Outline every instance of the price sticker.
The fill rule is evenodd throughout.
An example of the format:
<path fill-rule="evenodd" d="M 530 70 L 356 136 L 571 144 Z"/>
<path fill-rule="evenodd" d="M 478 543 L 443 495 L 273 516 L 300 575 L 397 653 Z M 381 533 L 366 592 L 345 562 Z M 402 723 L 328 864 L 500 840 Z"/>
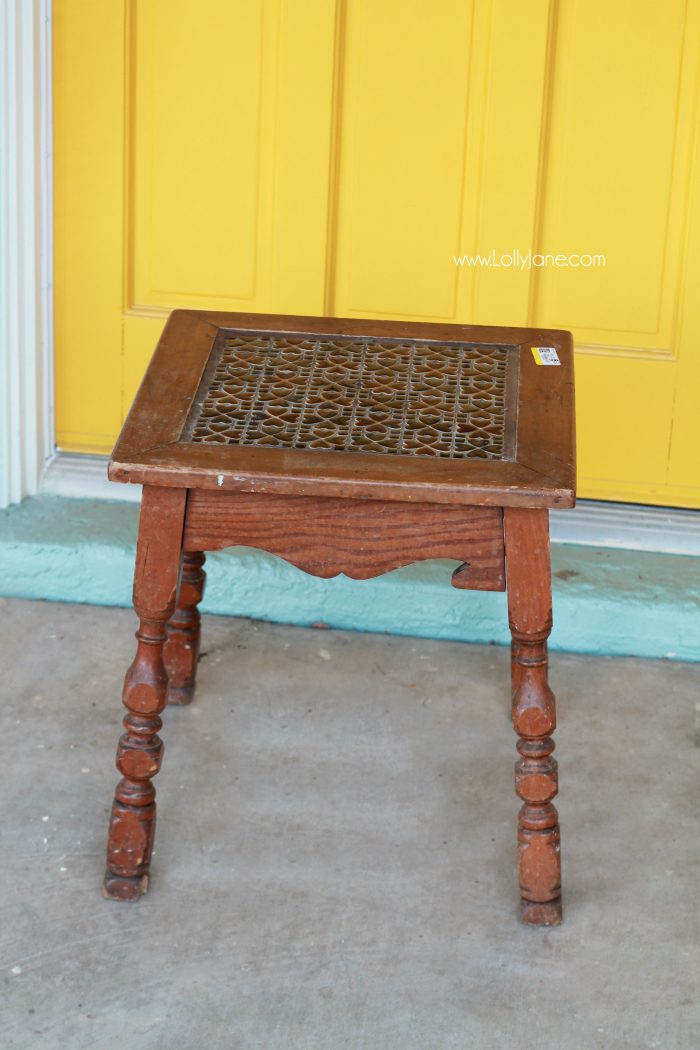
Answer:
<path fill-rule="evenodd" d="M 555 347 L 531 347 L 532 353 L 537 365 L 556 366 L 560 366 L 560 361 Z"/>

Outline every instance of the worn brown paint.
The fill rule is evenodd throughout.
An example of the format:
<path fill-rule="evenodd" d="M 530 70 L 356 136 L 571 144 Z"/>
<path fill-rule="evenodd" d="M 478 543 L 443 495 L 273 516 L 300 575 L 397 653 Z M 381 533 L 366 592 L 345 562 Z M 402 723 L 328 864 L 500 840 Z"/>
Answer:
<path fill-rule="evenodd" d="M 197 607 L 203 596 L 206 574 L 204 570 L 205 554 L 198 550 L 185 550 L 182 556 L 181 574 L 176 608 L 169 620 L 166 630 L 167 639 L 164 648 L 163 655 L 168 679 L 167 704 L 187 705 L 193 699 L 200 640 L 200 615 Z"/>
<path fill-rule="evenodd" d="M 186 490 L 145 485 L 143 491 L 133 592 L 134 607 L 139 617 L 136 656 L 124 679 L 123 702 L 128 712 L 124 719 L 124 732 L 118 746 L 116 763 L 122 778 L 116 789 L 110 824 L 105 896 L 134 900 L 146 891 L 155 829 L 155 788 L 151 782 L 161 766 L 163 746 L 158 733 L 162 726 L 160 715 L 165 706 L 168 680 L 163 658 L 167 621 L 174 613 L 185 518 Z"/>
<path fill-rule="evenodd" d="M 109 470 L 111 479 L 144 484 L 134 584 L 134 605 L 140 621 L 136 657 L 126 676 L 123 699 L 127 712 L 116 761 L 122 778 L 117 788 L 110 827 L 105 895 L 134 901 L 147 889 L 155 823 L 155 791 L 152 781 L 162 761 L 161 714 L 166 704 L 190 703 L 194 692 L 199 638 L 199 612 L 204 584 L 204 551 L 237 545 L 252 546 L 279 555 L 310 574 L 326 578 L 342 573 L 362 580 L 424 558 L 455 558 L 461 563 L 451 576 L 454 587 L 507 590 L 512 646 L 512 703 L 517 742 L 516 789 L 522 803 L 517 825 L 522 920 L 544 926 L 562 921 L 558 815 L 553 800 L 557 792 L 557 765 L 554 757 L 555 700 L 547 682 L 547 640 L 552 626 L 548 507 L 573 506 L 575 486 L 572 342 L 569 332 L 367 320 L 177 311 L 170 318 L 116 446 Z M 440 458 L 432 455 L 382 454 L 293 447 L 250 447 L 214 438 L 192 441 L 192 417 L 211 388 L 215 347 L 224 334 L 243 332 L 289 335 L 416 341 L 508 348 L 510 388 L 506 415 L 506 452 L 499 458 Z M 529 348 L 543 345 L 557 349 L 560 366 L 537 366 Z M 449 383 L 435 375 L 449 402 Z"/>
<path fill-rule="evenodd" d="M 368 579 L 409 563 L 430 558 L 446 558 L 470 560 L 459 586 L 492 590 L 505 590 L 503 515 L 500 508 L 333 498 L 280 496 L 271 494 L 231 493 L 196 490 L 189 497 L 184 542 L 185 550 L 214 550 L 237 545 L 250 546 L 279 555 L 311 575 L 329 579 L 341 573 L 356 579 Z"/>
<path fill-rule="evenodd" d="M 513 683 L 512 704 L 513 726 L 519 737 L 517 747 L 520 757 L 516 765 L 516 792 L 523 802 L 518 819 L 518 849 L 522 920 L 532 924 L 558 924 L 561 920 L 561 890 L 560 837 L 557 811 L 552 802 L 558 791 L 557 764 L 552 755 L 555 745 L 551 737 L 556 725 L 556 701 L 547 681 L 547 641 L 552 625 L 548 511 L 508 507 L 504 513 L 509 621 L 513 642 Z"/>

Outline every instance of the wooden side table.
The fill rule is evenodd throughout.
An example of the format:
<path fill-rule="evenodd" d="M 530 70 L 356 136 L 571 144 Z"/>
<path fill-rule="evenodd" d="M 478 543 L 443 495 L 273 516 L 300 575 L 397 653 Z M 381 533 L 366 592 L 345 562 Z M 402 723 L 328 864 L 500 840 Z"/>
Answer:
<path fill-rule="evenodd" d="M 314 576 L 370 578 L 407 563 L 433 557 L 458 559 L 451 581 L 456 587 L 507 591 L 512 647 L 513 723 L 517 735 L 516 791 L 522 801 L 518 824 L 521 919 L 530 925 L 561 922 L 559 828 L 556 808 L 557 764 L 554 758 L 555 699 L 547 683 L 547 640 L 552 626 L 548 508 L 574 506 L 573 342 L 569 332 L 368 320 L 177 311 L 171 315 L 117 443 L 109 469 L 111 480 L 144 484 L 134 582 L 134 605 L 140 621 L 136 656 L 126 676 L 123 699 L 127 712 L 116 758 L 120 774 L 110 822 L 105 896 L 134 901 L 147 889 L 155 823 L 154 777 L 162 762 L 161 715 L 166 703 L 189 703 L 194 692 L 205 551 L 241 544 L 273 552 Z"/>

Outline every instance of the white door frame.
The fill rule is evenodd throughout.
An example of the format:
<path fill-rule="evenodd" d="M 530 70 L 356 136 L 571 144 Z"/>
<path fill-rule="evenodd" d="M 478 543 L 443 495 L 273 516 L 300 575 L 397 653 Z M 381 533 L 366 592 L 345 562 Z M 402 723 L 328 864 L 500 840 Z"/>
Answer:
<path fill-rule="evenodd" d="M 53 332 L 52 157 L 51 0 L 2 0 L 0 7 L 0 123 L 2 127 L 0 182 L 0 508 L 37 493 L 45 466 L 54 451 L 53 400 Z"/>

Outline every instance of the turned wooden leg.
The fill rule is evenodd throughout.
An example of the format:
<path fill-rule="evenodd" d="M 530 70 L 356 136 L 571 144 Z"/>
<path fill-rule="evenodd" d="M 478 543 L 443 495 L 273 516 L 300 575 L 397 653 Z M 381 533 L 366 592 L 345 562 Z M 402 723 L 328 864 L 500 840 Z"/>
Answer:
<path fill-rule="evenodd" d="M 205 555 L 200 552 L 184 552 L 176 608 L 167 625 L 167 639 L 164 649 L 164 658 L 168 679 L 166 699 L 168 704 L 185 705 L 190 703 L 194 695 L 200 640 L 200 614 L 197 607 L 203 596 L 206 575 L 203 569 Z"/>
<path fill-rule="evenodd" d="M 123 722 L 125 731 L 119 742 L 116 763 L 122 778 L 116 789 L 109 829 L 104 895 L 114 899 L 135 900 L 147 890 L 156 816 L 155 789 L 151 781 L 160 769 L 164 745 L 157 734 L 162 725 L 160 715 L 166 704 L 167 676 L 163 659 L 167 623 L 175 608 L 185 507 L 186 491 L 144 485 L 134 580 L 134 605 L 140 621 L 137 633 L 137 654 L 125 677 L 123 700 L 127 713 Z"/>
<path fill-rule="evenodd" d="M 513 643 L 513 725 L 518 736 L 517 749 L 520 756 L 515 771 L 516 791 L 523 803 L 518 817 L 518 855 L 522 922 L 535 925 L 556 925 L 562 921 L 559 816 L 553 802 L 558 789 L 556 760 L 552 756 L 555 746 L 551 736 L 556 724 L 555 698 L 547 682 L 547 640 L 552 628 L 548 517 L 546 510 L 508 508 L 504 513 L 509 620 Z"/>

